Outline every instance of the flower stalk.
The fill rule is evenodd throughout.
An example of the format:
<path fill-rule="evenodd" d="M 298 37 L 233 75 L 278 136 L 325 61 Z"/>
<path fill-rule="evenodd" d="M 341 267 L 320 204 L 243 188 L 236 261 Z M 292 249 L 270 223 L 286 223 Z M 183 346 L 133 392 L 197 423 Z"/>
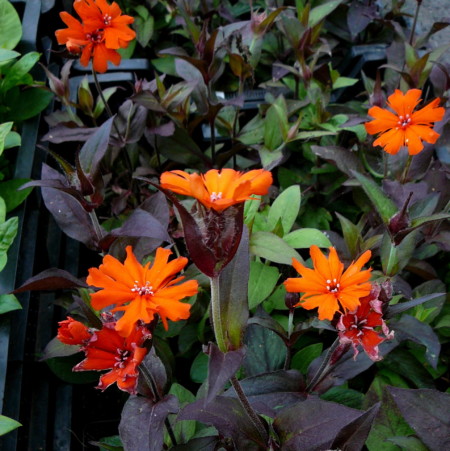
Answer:
<path fill-rule="evenodd" d="M 219 276 L 215 276 L 210 278 L 211 294 L 211 312 L 212 316 L 213 328 L 216 340 L 219 350 L 225 353 L 228 351 L 226 343 L 226 339 L 222 321 L 220 295 L 220 289 Z"/>

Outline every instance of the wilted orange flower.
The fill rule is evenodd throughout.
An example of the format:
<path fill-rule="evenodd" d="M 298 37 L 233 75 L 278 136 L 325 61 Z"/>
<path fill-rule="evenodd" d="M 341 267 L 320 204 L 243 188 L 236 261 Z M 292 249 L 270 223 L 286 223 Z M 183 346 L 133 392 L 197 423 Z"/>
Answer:
<path fill-rule="evenodd" d="M 70 53 L 81 54 L 80 61 L 82 65 L 87 66 L 92 58 L 94 70 L 101 73 L 106 72 L 108 60 L 116 65 L 120 64 L 121 56 L 116 50 L 120 48 L 126 48 L 131 40 L 135 39 L 135 32 L 127 26 L 135 20 L 131 16 L 121 15 L 121 10 L 115 2 L 110 6 L 105 0 L 76 0 L 74 4 L 75 9 L 82 20 L 81 22 L 66 12 L 59 13 L 61 18 L 68 28 L 57 30 L 55 34 L 59 44 L 65 44 Z"/>
<path fill-rule="evenodd" d="M 231 206 L 245 201 L 251 199 L 251 195 L 262 195 L 267 194 L 268 190 L 272 183 L 272 177 L 271 172 L 262 169 L 258 170 L 253 170 L 246 173 L 242 173 L 231 169 L 222 169 L 221 171 L 213 169 L 204 174 L 189 174 L 183 171 L 177 170 L 168 172 L 164 172 L 161 176 L 161 187 L 183 195 L 191 196 L 195 198 L 208 208 L 211 208 L 219 212 Z"/>
<path fill-rule="evenodd" d="M 354 311 L 360 304 L 359 298 L 369 295 L 372 285 L 368 282 L 371 270 L 361 270 L 371 256 L 371 251 L 364 252 L 357 261 L 352 263 L 344 272 L 344 265 L 340 260 L 334 247 L 331 247 L 328 260 L 316 245 L 310 247 L 310 253 L 313 263 L 314 269 L 309 269 L 293 258 L 293 265 L 302 277 L 298 278 L 289 278 L 284 283 L 287 291 L 304 293 L 296 305 L 309 310 L 318 307 L 318 315 L 320 320 L 332 320 L 334 315 L 338 311 Z"/>
<path fill-rule="evenodd" d="M 73 319 L 72 317 L 68 316 L 66 320 L 60 321 L 57 335 L 57 339 L 63 343 L 70 345 L 82 345 L 91 338 L 92 334 L 90 333 L 88 328 L 82 323 Z"/>
<path fill-rule="evenodd" d="M 341 344 L 351 343 L 354 351 L 354 359 L 358 354 L 358 347 L 360 344 L 371 360 L 376 361 L 381 360 L 378 345 L 386 339 L 392 339 L 394 336 L 394 332 L 390 332 L 383 318 L 382 303 L 378 298 L 380 291 L 380 287 L 374 284 L 371 292 L 367 296 L 360 298 L 360 305 L 354 312 L 350 312 L 340 317 L 337 327 L 339 334 L 339 340 Z"/>
<path fill-rule="evenodd" d="M 119 388 L 132 394 L 136 394 L 136 389 L 138 377 L 138 367 L 147 353 L 147 349 L 141 347 L 146 339 L 150 337 L 148 330 L 141 326 L 134 326 L 129 336 L 125 338 L 119 335 L 114 327 L 115 322 L 105 323 L 102 329 L 94 333 L 91 339 L 84 348 L 86 358 L 74 367 L 72 371 L 86 371 L 95 370 L 99 371 L 108 369 L 112 370 L 101 376 L 99 384 L 97 388 L 104 390 L 116 381 Z"/>
<path fill-rule="evenodd" d="M 445 111 L 443 107 L 438 107 L 440 99 L 435 99 L 423 108 L 417 111 L 413 111 L 420 101 L 422 91 L 418 89 L 413 89 L 404 94 L 398 89 L 388 99 L 388 105 L 395 113 L 395 114 L 386 109 L 375 106 L 368 110 L 368 114 L 376 119 L 365 124 L 366 131 L 370 134 L 380 134 L 378 138 L 374 141 L 374 146 L 381 145 L 388 154 L 396 154 L 402 146 L 407 146 L 410 155 L 418 154 L 424 148 L 422 140 L 434 144 L 440 135 L 432 129 L 434 122 L 439 121 L 443 118 Z"/>
<path fill-rule="evenodd" d="M 116 329 L 121 336 L 125 337 L 131 334 L 137 321 L 147 323 L 151 322 L 156 314 L 160 316 L 165 328 L 168 329 L 167 319 L 174 321 L 188 318 L 190 314 L 190 304 L 178 302 L 183 298 L 196 294 L 198 290 L 198 281 L 191 280 L 175 286 L 185 277 L 173 278 L 177 273 L 184 268 L 188 260 L 184 257 L 179 257 L 168 262 L 168 258 L 172 253 L 169 249 L 158 248 L 152 266 L 148 262 L 144 267 L 139 263 L 133 253 L 130 245 L 126 247 L 127 256 L 123 265 L 117 259 L 109 255 L 103 257 L 103 264 L 98 268 L 89 268 L 88 284 L 103 289 L 91 295 L 91 301 L 93 308 L 100 310 L 111 305 L 117 305 L 110 311 L 124 311 L 123 316 L 117 321 Z"/>

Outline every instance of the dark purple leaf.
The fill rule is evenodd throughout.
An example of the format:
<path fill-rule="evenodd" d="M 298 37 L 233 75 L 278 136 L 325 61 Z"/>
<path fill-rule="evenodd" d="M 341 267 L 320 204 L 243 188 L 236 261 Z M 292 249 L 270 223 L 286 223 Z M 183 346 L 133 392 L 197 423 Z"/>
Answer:
<path fill-rule="evenodd" d="M 63 343 L 58 339 L 55 336 L 47 345 L 44 350 L 40 360 L 41 361 L 56 357 L 64 357 L 72 355 L 81 352 L 81 347 L 76 345 L 68 345 Z"/>
<path fill-rule="evenodd" d="M 114 229 L 100 241 L 99 245 L 104 249 L 108 249 L 116 237 L 141 237 L 150 238 L 156 242 L 156 246 L 160 245 L 163 241 L 171 242 L 172 240 L 167 231 L 167 227 L 165 227 L 152 215 L 146 211 L 138 208 L 137 207 L 121 227 Z"/>
<path fill-rule="evenodd" d="M 373 406 L 359 417 L 344 427 L 338 434 L 331 445 L 331 449 L 341 449 L 347 451 L 359 451 L 363 448 L 376 416 L 380 408 L 381 404 L 380 402 Z"/>
<path fill-rule="evenodd" d="M 428 295 L 417 298 L 406 302 L 402 302 L 388 307 L 386 314 L 385 313 L 386 318 L 390 318 L 398 314 L 408 310 L 413 307 L 424 303 L 428 301 L 436 298 L 441 296 L 445 296 L 445 293 L 434 293 L 429 295 Z"/>
<path fill-rule="evenodd" d="M 139 92 L 132 97 L 133 101 L 149 110 L 160 113 L 166 113 L 166 110 L 152 92 L 147 90 Z"/>
<path fill-rule="evenodd" d="M 98 166 L 105 154 L 108 148 L 112 126 L 114 118 L 110 118 L 105 122 L 95 132 L 84 144 L 79 153 L 79 163 L 84 173 L 94 175 L 98 168 Z"/>
<path fill-rule="evenodd" d="M 351 171 L 353 170 L 361 173 L 364 169 L 360 160 L 355 153 L 347 149 L 341 147 L 333 146 L 318 146 L 314 145 L 310 148 L 315 154 L 327 161 L 335 163 L 339 170 L 344 173 L 350 177 L 354 176 Z"/>
<path fill-rule="evenodd" d="M 391 198 L 399 209 L 403 206 L 412 192 L 411 205 L 423 199 L 427 196 L 429 192 L 429 188 L 427 183 L 423 182 L 413 183 L 408 183 L 402 184 L 398 181 L 394 180 L 383 179 L 382 184 L 383 191 Z"/>
<path fill-rule="evenodd" d="M 58 144 L 65 142 L 83 142 L 88 140 L 98 129 L 97 127 L 90 128 L 84 127 L 76 127 L 74 128 L 63 125 L 58 125 L 50 129 L 50 130 L 47 134 L 42 137 L 42 141 L 47 141 Z"/>
<path fill-rule="evenodd" d="M 209 436 L 207 437 L 203 437 L 191 439 L 187 443 L 173 447 L 170 451 L 214 451 L 218 449 L 217 444 L 218 446 L 220 440 L 218 436 Z"/>
<path fill-rule="evenodd" d="M 248 325 L 255 324 L 261 326 L 270 330 L 274 332 L 287 344 L 289 340 L 286 332 L 279 322 L 272 318 L 262 307 L 258 306 L 258 308 L 255 315 L 248 320 Z"/>
<path fill-rule="evenodd" d="M 125 141 L 125 143 L 136 143 L 143 136 L 147 117 L 148 110 L 144 107 L 140 105 L 134 104 L 131 100 L 127 100 L 120 106 L 116 122 L 117 127 Z"/>
<path fill-rule="evenodd" d="M 155 403 L 144 397 L 132 396 L 128 399 L 124 406 L 119 427 L 119 434 L 124 447 L 128 451 L 160 451 L 163 449 L 164 437 L 164 423 L 168 415 L 178 411 L 178 402 L 175 396 L 169 395 Z"/>
<path fill-rule="evenodd" d="M 439 451 L 450 449 L 450 394 L 440 392 L 435 390 L 427 389 L 420 389 L 414 390 L 392 387 L 388 387 L 387 389 L 397 405 L 406 421 L 415 431 L 419 437 L 431 451 Z"/>
<path fill-rule="evenodd" d="M 51 291 L 63 289 L 80 288 L 87 288 L 88 286 L 85 282 L 72 276 L 70 273 L 64 270 L 55 268 L 50 268 L 28 279 L 25 283 L 12 292 L 17 293 L 33 290 L 51 290 Z"/>
<path fill-rule="evenodd" d="M 205 404 L 211 402 L 216 395 L 221 392 L 226 382 L 235 375 L 236 371 L 240 368 L 245 352 L 244 348 L 235 351 L 231 351 L 223 354 L 214 343 L 209 343 L 207 354 L 209 355 L 208 372 L 208 391 L 205 400 Z"/>
<path fill-rule="evenodd" d="M 139 385 L 138 389 L 139 393 L 148 394 L 152 393 L 155 388 L 157 392 L 156 399 L 164 397 L 167 381 L 167 371 L 161 359 L 156 354 L 155 348 L 153 346 L 143 360 L 139 368 L 141 377 L 139 379 Z M 153 398 L 153 394 L 149 397 Z"/>
<path fill-rule="evenodd" d="M 352 38 L 355 39 L 358 34 L 366 28 L 368 24 L 372 22 L 372 20 L 378 17 L 378 8 L 376 3 L 369 0 L 353 0 L 349 7 L 347 18 L 347 25 L 351 34 Z"/>
<path fill-rule="evenodd" d="M 162 192 L 158 191 L 145 200 L 139 207 L 141 209 L 149 213 L 158 220 L 161 224 L 167 228 L 169 224 L 170 218 L 170 210 L 167 201 L 166 196 Z"/>
<path fill-rule="evenodd" d="M 87 247 L 95 249 L 97 248 L 98 237 L 95 230 L 89 215 L 80 203 L 71 195 L 60 190 L 52 188 L 46 188 L 42 187 L 42 197 L 47 208 L 51 213 L 59 226 L 68 236 L 84 243 Z M 45 164 L 43 164 L 41 176 L 43 180 L 59 180 L 64 184 L 64 177 L 56 171 Z"/>
<path fill-rule="evenodd" d="M 157 126 L 152 127 L 148 127 L 145 131 L 146 135 L 157 135 L 165 137 L 169 137 L 173 135 L 175 132 L 175 124 L 171 121 L 164 124 L 161 124 Z"/>
<path fill-rule="evenodd" d="M 397 340 L 411 340 L 426 347 L 426 352 L 425 356 L 427 360 L 434 369 L 436 369 L 441 347 L 439 339 L 433 330 L 429 325 L 418 320 L 414 317 L 405 314 L 397 321 L 392 321 L 388 324 L 395 332 Z"/>
<path fill-rule="evenodd" d="M 217 396 L 213 401 L 205 406 L 203 399 L 197 401 L 188 405 L 182 409 L 178 416 L 178 420 L 196 420 L 214 426 L 218 431 L 220 435 L 233 440 L 236 449 L 248 451 L 261 451 L 267 449 L 266 445 L 262 440 L 258 431 L 251 421 L 247 413 L 242 407 L 238 400 L 230 397 Z"/>
<path fill-rule="evenodd" d="M 279 410 L 297 403 L 307 397 L 304 393 L 305 386 L 303 376 L 297 370 L 280 370 L 274 372 L 262 374 L 244 379 L 239 381 L 241 386 L 251 405 L 259 413 L 274 418 Z M 236 397 L 236 393 L 233 387 L 225 392 L 224 396 Z"/>
<path fill-rule="evenodd" d="M 315 397 L 311 397 L 307 399 L 287 408 L 283 409 L 277 416 L 273 424 L 274 429 L 280 438 L 283 451 L 306 451 L 329 450 L 334 440 L 342 429 L 362 416 L 365 413 L 339 404 L 328 402 Z"/>

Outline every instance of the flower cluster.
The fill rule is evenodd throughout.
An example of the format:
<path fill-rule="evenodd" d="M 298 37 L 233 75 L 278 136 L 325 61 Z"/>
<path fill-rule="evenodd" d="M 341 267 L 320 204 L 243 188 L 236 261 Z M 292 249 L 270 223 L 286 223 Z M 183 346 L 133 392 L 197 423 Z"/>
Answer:
<path fill-rule="evenodd" d="M 130 16 L 121 14 L 121 10 L 117 3 L 108 4 L 106 0 L 76 0 L 74 4 L 74 8 L 81 19 L 81 22 L 66 12 L 61 12 L 60 17 L 69 28 L 56 30 L 56 37 L 59 44 L 65 44 L 68 51 L 73 54 L 80 55 L 80 63 L 86 67 L 92 58 L 94 70 L 101 73 L 106 72 L 108 60 L 116 65 L 120 64 L 121 57 L 116 49 L 126 48 L 137 34 L 127 26 L 135 20 Z"/>

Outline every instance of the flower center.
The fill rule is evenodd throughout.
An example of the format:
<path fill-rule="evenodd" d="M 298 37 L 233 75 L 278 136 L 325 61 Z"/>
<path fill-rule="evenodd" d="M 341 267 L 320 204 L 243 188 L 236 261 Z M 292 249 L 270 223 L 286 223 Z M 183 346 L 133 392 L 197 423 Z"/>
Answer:
<path fill-rule="evenodd" d="M 395 128 L 397 129 L 402 128 L 403 130 L 407 128 L 410 124 L 411 122 L 411 118 L 409 114 L 404 115 L 406 116 L 399 116 L 399 121 L 396 123 L 400 126 Z"/>
<path fill-rule="evenodd" d="M 358 320 L 358 319 L 355 315 L 355 323 L 351 325 L 350 329 L 356 329 L 358 330 L 357 337 L 364 335 L 364 330 L 362 329 L 369 329 L 373 330 L 373 327 L 368 326 L 364 325 L 367 323 L 367 319 Z"/>
<path fill-rule="evenodd" d="M 210 201 L 213 202 L 217 200 L 223 199 L 222 198 L 222 192 L 217 192 L 219 193 L 213 192 L 212 193 L 210 196 Z"/>
<path fill-rule="evenodd" d="M 153 289 L 153 287 L 149 284 L 151 283 L 147 281 L 144 286 L 140 285 L 138 281 L 135 281 L 134 285 L 131 291 L 141 295 L 139 296 L 152 295 L 154 294 Z"/>
<path fill-rule="evenodd" d="M 100 30 L 99 30 L 94 31 L 94 32 L 86 34 L 86 38 L 91 41 L 95 43 L 99 43 L 102 42 L 103 38 L 103 32 Z"/>
<path fill-rule="evenodd" d="M 127 361 L 131 356 L 130 351 L 118 348 L 117 349 L 117 355 L 115 358 L 116 362 L 113 367 L 120 368 L 125 368 Z"/>
<path fill-rule="evenodd" d="M 333 279 L 332 282 L 329 278 L 328 280 L 326 280 L 327 285 L 326 287 L 329 292 L 334 293 L 338 293 L 340 290 L 340 285 L 337 281 L 337 279 Z"/>
<path fill-rule="evenodd" d="M 112 16 L 111 16 L 107 14 L 106 13 L 103 17 L 104 23 L 107 27 L 108 26 L 110 25 L 112 20 Z"/>

